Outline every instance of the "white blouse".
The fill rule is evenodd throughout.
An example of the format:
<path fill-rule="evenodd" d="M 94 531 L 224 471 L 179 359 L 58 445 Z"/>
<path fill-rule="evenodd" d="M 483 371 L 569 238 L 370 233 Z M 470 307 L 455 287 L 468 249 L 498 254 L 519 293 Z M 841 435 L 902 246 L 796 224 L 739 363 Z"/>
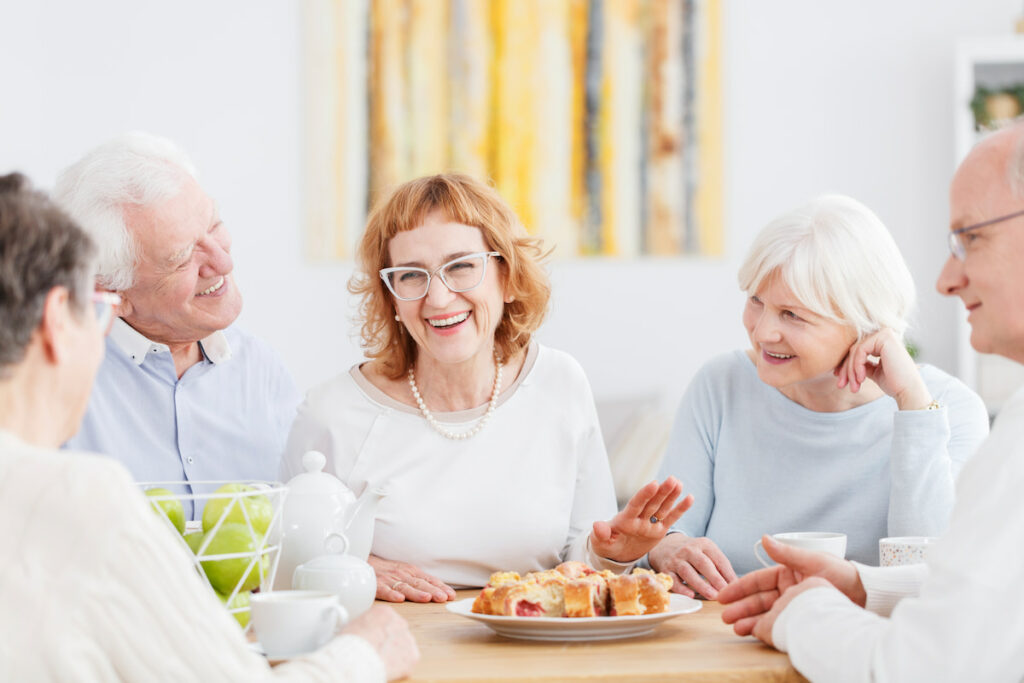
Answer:
<path fill-rule="evenodd" d="M 327 468 L 358 493 L 370 484 L 388 491 L 378 506 L 372 553 L 383 558 L 408 562 L 456 587 L 483 586 L 492 572 L 506 570 L 523 572 L 548 569 L 569 558 L 620 571 L 625 566 L 598 557 L 587 549 L 593 521 L 610 519 L 617 512 L 612 479 L 589 384 L 579 364 L 567 354 L 533 343 L 517 380 L 502 394 L 490 422 L 472 438 L 457 441 L 446 438 L 432 428 L 417 409 L 395 401 L 371 384 L 357 367 L 312 390 L 300 408 L 282 464 L 283 481 L 302 471 L 301 456 L 311 448 L 327 455 Z M 469 430 L 485 412 L 486 405 L 476 409 L 434 415 L 446 428 L 458 432 Z"/>

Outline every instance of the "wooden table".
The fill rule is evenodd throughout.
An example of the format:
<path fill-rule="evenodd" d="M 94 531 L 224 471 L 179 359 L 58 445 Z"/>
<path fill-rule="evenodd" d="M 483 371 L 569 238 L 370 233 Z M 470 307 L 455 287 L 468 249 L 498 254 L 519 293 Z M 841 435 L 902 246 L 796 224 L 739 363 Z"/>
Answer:
<path fill-rule="evenodd" d="M 443 604 L 401 603 L 393 606 L 408 621 L 419 646 L 422 657 L 410 680 L 415 682 L 468 681 L 562 681 L 595 680 L 634 682 L 649 681 L 764 681 L 781 682 L 805 680 L 790 664 L 787 656 L 767 647 L 751 637 L 739 638 L 720 619 L 722 608 L 717 602 L 706 601 L 699 612 L 679 616 L 660 625 L 652 634 L 621 640 L 586 642 L 546 642 L 519 640 L 498 636 L 485 625 L 448 612 Z M 458 599 L 475 596 L 478 591 L 458 591 Z"/>

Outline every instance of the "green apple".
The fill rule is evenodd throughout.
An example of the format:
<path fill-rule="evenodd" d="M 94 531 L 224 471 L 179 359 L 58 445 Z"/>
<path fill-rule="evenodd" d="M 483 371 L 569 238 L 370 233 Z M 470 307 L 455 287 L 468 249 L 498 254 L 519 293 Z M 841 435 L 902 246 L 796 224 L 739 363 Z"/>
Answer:
<path fill-rule="evenodd" d="M 260 581 L 260 565 L 255 564 L 246 572 L 262 539 L 253 537 L 246 525 L 235 523 L 224 523 L 210 539 L 203 556 L 239 553 L 247 553 L 244 557 L 202 561 L 201 565 L 210 583 L 218 592 L 230 594 L 241 581 L 240 591 L 247 591 L 256 587 Z M 268 571 L 269 557 L 265 555 L 262 560 L 264 576 Z M 214 532 L 210 532 L 205 535 L 209 537 Z"/>
<path fill-rule="evenodd" d="M 250 601 L 251 593 L 248 591 L 239 591 L 229 603 L 228 599 L 228 595 L 217 592 L 218 597 L 228 610 L 234 610 L 243 609 L 242 610 L 230 612 L 244 630 L 248 624 L 250 619 Z"/>
<path fill-rule="evenodd" d="M 205 505 L 202 518 L 203 530 L 207 532 L 211 530 L 225 513 L 226 509 L 230 506 L 230 510 L 226 514 L 225 523 L 234 523 L 245 524 L 244 508 L 252 525 L 254 530 L 260 534 L 265 534 L 270 524 L 273 514 L 273 507 L 266 495 L 255 495 L 219 498 L 212 498 Z M 233 483 L 224 485 L 217 489 L 216 493 L 229 493 L 233 494 L 254 491 L 253 487 L 242 484 Z"/>
<path fill-rule="evenodd" d="M 155 500 L 149 501 L 155 510 L 166 516 L 179 533 L 183 535 L 185 528 L 185 516 L 182 502 L 176 498 L 170 498 L 162 500 Z M 150 497 L 159 496 L 175 496 L 172 492 L 165 488 L 152 488 L 146 490 L 145 494 Z"/>
<path fill-rule="evenodd" d="M 184 539 L 194 554 L 198 554 L 204 536 L 203 532 L 197 530 L 197 531 L 190 532 L 184 535 Z"/>

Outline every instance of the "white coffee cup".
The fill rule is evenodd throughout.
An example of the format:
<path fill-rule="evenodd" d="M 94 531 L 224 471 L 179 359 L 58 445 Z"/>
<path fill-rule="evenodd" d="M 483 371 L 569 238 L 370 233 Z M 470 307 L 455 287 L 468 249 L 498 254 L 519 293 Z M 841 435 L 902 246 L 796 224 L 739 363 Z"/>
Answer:
<path fill-rule="evenodd" d="M 831 532 L 786 532 L 773 534 L 772 538 L 777 541 L 788 545 L 814 551 L 826 552 L 840 558 L 845 558 L 847 539 L 846 534 Z M 760 554 L 759 549 L 764 549 L 760 539 L 754 544 L 754 554 L 762 565 L 766 567 L 773 566 L 770 560 Z"/>
<path fill-rule="evenodd" d="M 932 543 L 938 539 L 932 537 L 893 537 L 880 539 L 879 544 L 880 566 L 895 566 L 921 563 L 925 562 L 927 550 Z"/>
<path fill-rule="evenodd" d="M 311 652 L 326 644 L 334 635 L 339 627 L 348 622 L 348 614 L 341 605 L 337 594 L 326 591 L 296 590 L 285 590 L 253 594 L 251 598 L 251 619 L 254 632 L 268 658 L 284 658 Z"/>

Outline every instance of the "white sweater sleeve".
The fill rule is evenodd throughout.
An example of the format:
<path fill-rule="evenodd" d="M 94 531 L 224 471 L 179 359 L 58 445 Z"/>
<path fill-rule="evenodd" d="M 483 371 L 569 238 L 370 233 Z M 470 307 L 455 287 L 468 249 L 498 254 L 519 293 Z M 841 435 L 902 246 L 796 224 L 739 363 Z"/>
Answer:
<path fill-rule="evenodd" d="M 928 576 L 928 569 L 925 563 L 893 567 L 873 567 L 854 562 L 867 595 L 865 609 L 883 616 L 889 616 L 895 606 L 901 599 L 918 594 L 921 586 Z"/>
<path fill-rule="evenodd" d="M 607 569 L 619 573 L 633 566 L 634 562 L 622 563 L 598 556 L 590 547 L 590 538 L 593 522 L 610 520 L 616 513 L 615 496 L 610 467 L 590 387 L 579 368 L 578 384 L 569 399 L 580 402 L 581 407 L 576 416 L 582 421 L 577 430 L 576 451 L 577 473 L 570 524 L 569 537 L 561 555 L 563 560 L 576 560 L 586 562 L 597 569 Z"/>
<path fill-rule="evenodd" d="M 29 547 L 20 551 L 20 557 L 43 563 L 44 569 L 21 598 L 43 608 L 26 611 L 12 605 L 24 617 L 40 623 L 22 622 L 22 628 L 39 632 L 35 643 L 48 678 L 67 680 L 166 680 L 245 681 L 300 677 L 307 681 L 384 681 L 383 664 L 367 642 L 355 637 L 340 637 L 318 652 L 273 669 L 250 648 L 239 627 L 198 574 L 176 534 L 152 510 L 124 469 L 112 462 L 75 453 L 60 463 L 60 478 L 54 481 L 54 469 L 19 472 L 20 492 L 34 491 L 31 501 L 23 500 L 27 543 L 45 539 L 46 548 Z"/>

